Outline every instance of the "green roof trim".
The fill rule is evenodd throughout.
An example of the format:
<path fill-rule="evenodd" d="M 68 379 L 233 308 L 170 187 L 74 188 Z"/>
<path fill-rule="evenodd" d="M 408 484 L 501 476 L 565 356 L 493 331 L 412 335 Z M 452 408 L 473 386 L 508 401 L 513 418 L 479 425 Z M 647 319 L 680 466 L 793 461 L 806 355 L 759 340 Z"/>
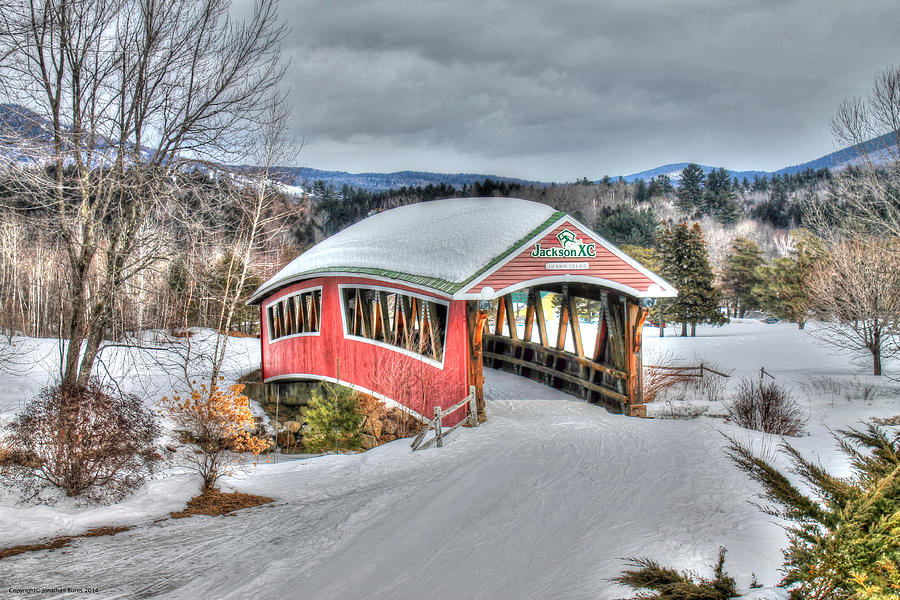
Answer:
<path fill-rule="evenodd" d="M 313 275 L 331 273 L 347 273 L 365 275 L 373 275 L 428 288 L 451 295 L 468 286 L 497 264 L 509 256 L 529 240 L 567 214 L 557 210 L 546 220 L 504 251 L 493 258 L 473 275 L 461 282 L 453 282 L 439 278 L 369 267 L 359 267 L 337 266 L 319 268 L 292 275 L 276 283 L 259 295 L 254 294 L 246 303 L 251 304 L 258 304 L 258 300 L 262 297 L 267 296 L 284 287 Z"/>

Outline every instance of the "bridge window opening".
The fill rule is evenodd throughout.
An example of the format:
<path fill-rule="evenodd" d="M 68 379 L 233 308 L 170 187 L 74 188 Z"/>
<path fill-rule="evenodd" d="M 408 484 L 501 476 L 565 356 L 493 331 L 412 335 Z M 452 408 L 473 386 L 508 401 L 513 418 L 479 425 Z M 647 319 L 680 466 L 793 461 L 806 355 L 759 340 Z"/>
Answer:
<path fill-rule="evenodd" d="M 345 331 L 345 336 L 371 340 L 413 353 L 439 362 L 443 362 L 448 316 L 448 304 L 425 297 L 373 288 L 341 286 L 341 292 Z"/>
<path fill-rule="evenodd" d="M 267 309 L 267 313 L 270 341 L 274 341 L 288 337 L 299 335 L 318 334 L 321 326 L 321 302 L 322 292 L 321 288 L 307 290 L 289 295 L 269 305 Z"/>

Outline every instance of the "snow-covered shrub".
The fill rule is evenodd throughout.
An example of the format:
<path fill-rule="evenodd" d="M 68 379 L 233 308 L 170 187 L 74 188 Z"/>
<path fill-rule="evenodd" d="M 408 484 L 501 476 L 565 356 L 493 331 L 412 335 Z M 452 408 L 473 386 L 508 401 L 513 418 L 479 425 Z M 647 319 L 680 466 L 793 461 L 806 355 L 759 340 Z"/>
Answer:
<path fill-rule="evenodd" d="M 48 486 L 58 487 L 69 496 L 80 496 L 92 501 L 120 499 L 137 487 L 151 474 L 154 464 L 162 458 L 154 444 L 161 432 L 155 416 L 145 408 L 137 396 L 123 393 L 92 378 L 85 386 L 63 385 L 48 387 L 26 405 L 23 410 L 8 426 L 4 444 L 12 450 L 0 468 L 5 476 L 21 485 L 26 495 L 32 499 Z"/>
<path fill-rule="evenodd" d="M 709 408 L 708 406 L 697 406 L 689 402 L 673 402 L 668 399 L 665 403 L 665 410 L 655 416 L 658 418 L 678 420 L 688 420 L 697 418 L 706 414 Z"/>
<path fill-rule="evenodd" d="M 857 377 L 851 381 L 845 394 L 845 399 L 848 401 L 860 400 L 867 403 L 873 402 L 879 395 L 879 390 L 877 386 L 871 383 L 860 379 Z"/>
<path fill-rule="evenodd" d="M 250 453 L 255 457 L 272 447 L 272 441 L 254 435 L 255 424 L 247 396 L 242 394 L 245 385 L 237 384 L 225 389 L 202 384 L 185 397 L 176 394 L 162 399 L 163 412 L 172 419 L 185 439 L 197 447 L 197 451 L 180 455 L 184 463 L 203 478 L 203 491 L 211 491 L 220 476 L 230 474 L 244 463 L 242 453 Z"/>
<path fill-rule="evenodd" d="M 790 392 L 775 382 L 761 382 L 755 379 L 741 379 L 735 396 L 725 404 L 729 419 L 739 426 L 767 433 L 792 436 L 802 435 L 807 419 L 806 414 L 797 403 Z"/>
<path fill-rule="evenodd" d="M 770 503 L 765 512 L 787 521 L 788 547 L 784 552 L 784 584 L 797 586 L 791 597 L 836 600 L 886 600 L 900 597 L 900 432 L 888 433 L 872 424 L 862 430 L 839 430 L 839 447 L 846 456 L 853 470 L 851 477 L 836 477 L 825 471 L 822 467 L 803 458 L 797 450 L 785 443 L 781 448 L 792 463 L 790 478 L 776 468 L 772 461 L 761 458 L 734 440 L 730 441 L 729 455 L 736 464 L 764 487 L 763 499 Z M 797 474 L 804 483 L 802 489 L 791 482 Z"/>
<path fill-rule="evenodd" d="M 670 351 L 651 358 L 644 366 L 642 372 L 642 382 L 643 398 L 645 403 L 664 399 L 670 401 L 687 400 L 686 390 L 688 386 L 694 384 L 691 373 L 679 370 L 679 359 Z"/>
<path fill-rule="evenodd" d="M 633 568 L 624 570 L 621 575 L 610 579 L 614 582 L 637 590 L 637 594 L 633 600 L 727 600 L 738 595 L 735 584 L 735 580 L 726 573 L 724 567 L 726 548 L 720 548 L 717 562 L 713 569 L 714 573 L 713 578 L 709 579 L 688 571 L 680 571 L 660 565 L 657 561 L 644 557 L 627 559 L 628 564 Z"/>
<path fill-rule="evenodd" d="M 809 377 L 802 385 L 806 390 L 808 397 L 817 397 L 821 399 L 829 399 L 833 407 L 838 398 L 846 397 L 847 393 L 847 387 L 845 381 L 835 377 L 821 376 Z"/>
<path fill-rule="evenodd" d="M 874 384 L 858 377 L 848 380 L 835 377 L 810 377 L 804 385 L 809 396 L 829 399 L 832 406 L 840 399 L 848 402 L 859 401 L 870 403 L 879 397 L 881 390 Z"/>
<path fill-rule="evenodd" d="M 711 373 L 704 373 L 701 377 L 695 379 L 693 383 L 701 399 L 710 402 L 720 402 L 724 400 L 727 385 L 727 381 L 724 377 Z M 715 370 L 722 371 L 722 368 L 717 365 L 710 363 L 703 363 L 705 366 L 714 368 Z"/>
<path fill-rule="evenodd" d="M 359 401 L 356 392 L 349 388 L 338 384 L 322 384 L 321 391 L 314 391 L 311 399 L 303 411 L 303 415 L 307 422 L 307 429 L 303 439 L 304 447 L 311 451 L 321 451 L 347 449 L 352 450 L 361 448 L 362 441 L 360 430 L 364 417 L 360 412 Z"/>

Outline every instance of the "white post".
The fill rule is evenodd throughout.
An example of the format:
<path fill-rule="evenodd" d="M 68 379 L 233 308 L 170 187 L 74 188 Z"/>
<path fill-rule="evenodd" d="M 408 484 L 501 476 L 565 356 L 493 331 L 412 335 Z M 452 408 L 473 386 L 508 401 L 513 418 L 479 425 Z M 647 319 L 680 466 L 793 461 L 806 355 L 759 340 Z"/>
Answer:
<path fill-rule="evenodd" d="M 477 412 L 476 399 L 475 386 L 469 386 L 469 418 L 470 424 L 474 427 L 478 426 Z"/>

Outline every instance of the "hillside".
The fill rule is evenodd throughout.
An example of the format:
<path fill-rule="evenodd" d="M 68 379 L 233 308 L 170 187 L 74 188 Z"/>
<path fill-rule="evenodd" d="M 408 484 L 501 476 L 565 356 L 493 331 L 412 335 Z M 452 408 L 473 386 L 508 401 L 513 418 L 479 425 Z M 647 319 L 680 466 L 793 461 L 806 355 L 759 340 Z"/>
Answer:
<path fill-rule="evenodd" d="M 625 181 L 629 183 L 642 179 L 646 181 L 650 180 L 660 175 L 667 175 L 674 183 L 680 180 L 681 171 L 691 163 L 685 162 L 665 165 L 651 169 L 628 175 L 622 176 Z M 730 175 L 739 179 L 747 178 L 751 180 L 756 176 L 769 175 L 773 174 L 765 171 L 734 171 L 728 170 Z M 719 167 L 710 166 L 701 164 L 700 166 L 706 174 L 712 171 L 718 170 Z"/>
<path fill-rule="evenodd" d="M 344 171 L 328 171 L 305 167 L 283 168 L 283 172 L 293 185 L 308 184 L 320 180 L 339 188 L 344 185 L 348 185 L 373 191 L 384 191 L 401 188 L 444 184 L 460 187 L 489 179 L 499 182 L 514 183 L 525 185 L 546 185 L 545 182 L 534 181 L 484 174 L 458 173 L 453 174 L 415 171 L 402 171 L 390 173 L 351 173 Z"/>
<path fill-rule="evenodd" d="M 307 187 L 314 182 L 321 181 L 339 188 L 344 185 L 374 191 L 443 184 L 460 187 L 489 179 L 499 182 L 514 183 L 525 185 L 550 185 L 550 182 L 523 179 L 490 174 L 466 173 L 448 173 L 417 171 L 401 171 L 389 173 L 368 172 L 360 173 L 322 170 L 309 167 L 282 167 L 284 183 L 292 186 Z M 49 124 L 43 118 L 26 108 L 13 104 L 0 104 L 0 153 L 10 160 L 27 163 L 31 159 L 22 147 L 31 142 L 38 146 L 49 143 Z M 859 151 L 854 148 L 845 148 L 801 164 L 787 166 L 775 171 L 747 170 L 727 170 L 731 177 L 752 179 L 757 176 L 765 176 L 792 174 L 809 169 L 817 170 L 824 167 L 837 170 L 859 161 Z M 675 183 L 680 179 L 680 172 L 690 163 L 680 162 L 667 164 L 639 172 L 621 176 L 628 183 L 642 179 L 646 181 L 665 174 Z M 868 151 L 896 143 L 895 134 L 885 134 L 866 143 Z M 706 174 L 720 167 L 700 165 Z"/>

